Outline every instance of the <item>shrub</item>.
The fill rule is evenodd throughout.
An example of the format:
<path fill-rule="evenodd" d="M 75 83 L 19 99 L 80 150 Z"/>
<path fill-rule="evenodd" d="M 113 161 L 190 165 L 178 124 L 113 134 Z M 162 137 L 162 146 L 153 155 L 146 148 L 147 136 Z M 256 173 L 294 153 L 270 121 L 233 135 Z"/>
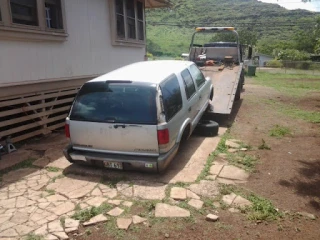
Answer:
<path fill-rule="evenodd" d="M 282 68 L 283 66 L 282 62 L 274 59 L 275 60 L 271 60 L 267 62 L 266 61 L 266 66 L 269 67 L 278 68 Z"/>

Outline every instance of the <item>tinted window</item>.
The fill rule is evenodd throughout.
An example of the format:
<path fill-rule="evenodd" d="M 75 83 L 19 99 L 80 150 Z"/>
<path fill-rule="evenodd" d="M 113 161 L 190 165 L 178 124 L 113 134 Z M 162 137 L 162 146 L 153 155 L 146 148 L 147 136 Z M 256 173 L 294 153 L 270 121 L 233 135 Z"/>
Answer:
<path fill-rule="evenodd" d="M 182 108 L 182 99 L 181 92 L 178 80 L 176 76 L 172 75 L 171 77 L 162 84 L 160 86 L 162 93 L 162 97 L 165 110 L 166 118 L 167 122 L 168 121 Z"/>
<path fill-rule="evenodd" d="M 70 115 L 70 119 L 73 120 L 97 122 L 105 122 L 145 124 L 157 124 L 157 117 L 156 102 L 155 98 L 156 94 L 156 88 L 144 83 L 116 82 L 111 82 L 90 82 L 85 84 L 80 90 L 76 98 Z"/>
<path fill-rule="evenodd" d="M 193 96 L 196 91 L 194 83 L 189 71 L 188 70 L 184 70 L 181 74 L 181 75 L 183 79 L 185 84 L 185 88 L 187 99 L 189 99 Z"/>
<path fill-rule="evenodd" d="M 204 84 L 206 80 L 205 79 L 204 75 L 202 73 L 198 68 L 197 66 L 193 65 L 190 68 L 191 74 L 193 78 L 193 80 L 194 78 L 198 87 L 199 87 Z"/>

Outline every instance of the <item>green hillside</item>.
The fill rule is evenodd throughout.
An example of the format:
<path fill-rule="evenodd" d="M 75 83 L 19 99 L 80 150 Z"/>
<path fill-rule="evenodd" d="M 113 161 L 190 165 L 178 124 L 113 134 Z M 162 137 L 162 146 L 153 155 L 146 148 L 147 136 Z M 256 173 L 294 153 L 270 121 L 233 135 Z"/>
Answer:
<path fill-rule="evenodd" d="M 315 24 L 315 20 L 320 14 L 302 10 L 288 10 L 277 5 L 260 2 L 255 0 L 172 0 L 173 6 L 169 9 L 154 9 L 146 11 L 148 48 L 148 51 L 156 55 L 165 55 L 178 56 L 184 52 L 188 52 L 188 49 L 192 35 L 195 26 L 234 26 L 240 31 L 244 31 L 254 33 L 258 40 L 257 46 L 265 42 L 269 42 L 281 40 L 290 42 L 302 30 L 304 31 L 311 30 Z"/>

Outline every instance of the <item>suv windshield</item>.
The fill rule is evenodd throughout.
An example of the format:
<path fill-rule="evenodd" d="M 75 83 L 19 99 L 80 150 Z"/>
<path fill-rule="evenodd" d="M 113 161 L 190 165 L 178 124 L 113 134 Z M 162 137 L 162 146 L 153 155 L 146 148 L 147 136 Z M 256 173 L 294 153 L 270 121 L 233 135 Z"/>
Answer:
<path fill-rule="evenodd" d="M 150 84 L 125 81 L 108 81 L 106 82 L 90 82 L 85 84 L 80 90 L 74 102 L 70 115 L 70 120 L 97 122 L 121 123 L 136 124 L 157 124 L 156 95 L 156 88 Z"/>

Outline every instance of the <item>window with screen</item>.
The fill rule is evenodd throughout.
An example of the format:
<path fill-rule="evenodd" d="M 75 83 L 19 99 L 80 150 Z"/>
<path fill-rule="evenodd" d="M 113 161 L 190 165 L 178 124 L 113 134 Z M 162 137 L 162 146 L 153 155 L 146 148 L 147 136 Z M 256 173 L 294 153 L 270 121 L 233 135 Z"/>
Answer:
<path fill-rule="evenodd" d="M 65 13 L 64 8 L 65 0 L 0 0 L 0 28 L 1 36 L 8 39 L 30 40 L 59 41 L 65 41 L 68 35 L 67 36 L 64 20 L 65 22 Z"/>
<path fill-rule="evenodd" d="M 45 4 L 46 20 L 46 24 L 47 28 L 56 29 L 63 29 L 62 11 L 61 4 L 61 0 L 45 0 Z"/>

